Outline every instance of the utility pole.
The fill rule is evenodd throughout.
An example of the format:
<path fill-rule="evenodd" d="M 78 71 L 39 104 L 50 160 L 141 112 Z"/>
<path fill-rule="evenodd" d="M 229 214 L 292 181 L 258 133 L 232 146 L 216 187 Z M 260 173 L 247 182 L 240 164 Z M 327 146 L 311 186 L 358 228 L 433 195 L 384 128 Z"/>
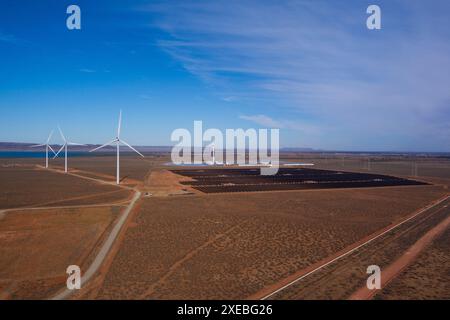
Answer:
<path fill-rule="evenodd" d="M 413 163 L 412 161 L 411 171 L 411 175 L 415 177 L 419 176 L 418 175 L 418 166 L 416 161 L 414 161 Z"/>

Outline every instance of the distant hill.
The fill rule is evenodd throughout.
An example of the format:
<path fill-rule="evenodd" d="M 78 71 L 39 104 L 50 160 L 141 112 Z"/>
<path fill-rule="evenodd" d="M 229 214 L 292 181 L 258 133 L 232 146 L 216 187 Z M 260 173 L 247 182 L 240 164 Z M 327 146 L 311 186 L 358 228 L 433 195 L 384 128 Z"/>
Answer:
<path fill-rule="evenodd" d="M 0 142 L 0 151 L 43 151 L 44 147 L 31 148 L 33 146 L 41 143 L 27 143 L 5 142 Z M 144 152 L 170 152 L 172 147 L 168 146 L 135 146 L 139 151 Z M 70 151 L 89 151 L 101 145 L 89 144 L 85 146 L 70 146 Z M 114 146 L 107 146 L 100 151 L 104 153 L 107 152 L 113 152 L 116 150 Z M 52 148 L 56 151 L 62 146 L 58 145 L 51 144 Z"/>
<path fill-rule="evenodd" d="M 39 148 L 32 148 L 33 145 L 36 145 L 40 143 L 27 143 L 5 142 L 0 142 L 0 151 L 26 151 L 39 150 Z M 134 146 L 142 152 L 170 152 L 173 146 Z M 89 151 L 101 145 L 89 144 L 85 146 L 70 146 L 70 150 L 75 151 Z M 281 148 L 281 152 L 315 152 L 316 150 L 309 148 Z M 101 150 L 104 151 L 115 151 L 115 146 L 108 146 Z M 56 149 L 62 145 L 51 144 L 52 148 Z"/>
<path fill-rule="evenodd" d="M 288 147 L 290 148 L 280 148 L 280 151 L 287 152 L 316 152 L 321 150 L 317 150 L 312 148 L 292 147 Z"/>
<path fill-rule="evenodd" d="M 288 153 L 316 153 L 348 155 L 385 155 L 412 156 L 425 157 L 432 156 L 430 157 L 450 158 L 450 152 L 412 152 L 374 151 L 337 151 L 298 147 L 289 147 L 287 148 L 281 148 L 279 152 Z M 0 142 L 0 151 L 40 151 L 44 150 L 44 147 L 33 148 L 30 147 L 39 143 L 28 143 L 6 142 Z M 172 149 L 172 146 L 133 146 L 142 153 L 170 153 Z M 70 151 L 87 152 L 99 146 L 98 144 L 89 144 L 85 146 L 70 146 Z M 96 153 L 108 153 L 116 151 L 115 146 L 107 146 Z M 57 151 L 62 146 L 52 144 L 52 148 Z M 123 152 L 127 152 L 126 147 L 123 147 Z"/>
<path fill-rule="evenodd" d="M 28 143 L 20 143 L 4 142 L 0 142 L 0 151 L 25 151 L 30 150 L 30 147 L 36 144 Z"/>

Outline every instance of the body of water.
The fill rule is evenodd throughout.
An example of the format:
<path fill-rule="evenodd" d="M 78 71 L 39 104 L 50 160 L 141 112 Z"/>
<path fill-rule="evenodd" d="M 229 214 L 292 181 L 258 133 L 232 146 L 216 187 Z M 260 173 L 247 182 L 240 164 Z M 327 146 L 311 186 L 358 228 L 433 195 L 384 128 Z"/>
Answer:
<path fill-rule="evenodd" d="M 33 151 L 0 151 L 0 158 L 45 158 L 46 154 L 45 152 L 41 151 L 37 152 Z M 68 156 L 70 157 L 74 157 L 93 156 L 93 154 L 92 153 L 84 152 L 68 152 Z M 64 158 L 64 152 L 62 151 L 58 157 L 60 157 Z M 49 151 L 49 158 L 53 158 L 53 153 Z"/>

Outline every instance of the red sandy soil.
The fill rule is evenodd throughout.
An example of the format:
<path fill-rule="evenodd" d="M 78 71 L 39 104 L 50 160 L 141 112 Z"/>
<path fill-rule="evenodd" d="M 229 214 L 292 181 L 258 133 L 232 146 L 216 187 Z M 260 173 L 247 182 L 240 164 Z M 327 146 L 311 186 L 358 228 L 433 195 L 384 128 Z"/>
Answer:
<path fill-rule="evenodd" d="M 296 282 L 275 293 L 281 286 L 275 287 L 263 294 L 273 293 L 269 299 L 346 299 L 357 290 L 366 284 L 367 277 L 366 270 L 367 266 L 375 264 L 383 270 L 393 263 L 421 237 L 448 216 L 447 206 L 450 201 L 447 199 L 432 207 L 417 212 L 412 215 L 400 225 L 396 227 L 374 239 L 365 245 L 353 251 L 348 250 L 356 247 L 353 245 L 343 251 L 348 254 L 331 263 L 324 264 L 331 261 L 335 256 L 326 259 L 318 265 L 319 269 L 314 269 L 314 273 L 307 273 L 311 268 L 302 273 L 302 278 L 295 278 Z M 404 296 L 399 298 L 404 299 L 408 297 L 408 293 L 403 291 Z M 435 261 L 432 266 L 439 265 Z"/>
<path fill-rule="evenodd" d="M 359 190 L 303 191 L 230 195 L 206 195 L 145 198 L 125 226 L 98 278 L 94 280 L 90 290 L 80 292 L 77 297 L 100 298 L 158 298 L 179 299 L 194 298 L 217 299 L 244 298 L 347 247 L 368 235 L 400 219 L 448 191 L 436 186 L 422 186 Z M 124 156 L 122 173 L 126 183 L 145 183 L 149 191 L 163 196 L 184 193 L 177 177 L 166 172 L 153 170 L 169 159 L 158 157 L 142 159 Z M 12 280 L 0 273 L 0 298 L 49 297 L 65 278 L 65 272 L 52 270 L 55 275 Z M 115 157 L 110 157 L 71 159 L 69 167 L 84 175 L 113 181 L 115 172 Z M 86 187 L 87 181 L 72 176 L 75 185 L 82 184 L 79 193 L 69 192 L 73 199 L 63 203 L 76 205 L 84 201 L 104 199 L 109 202 L 115 196 L 114 189 L 97 190 L 101 186 L 93 182 L 96 187 Z M 101 238 L 107 233 L 104 222 L 99 222 L 103 231 L 100 237 L 87 237 L 85 231 L 79 232 L 89 244 L 78 243 L 82 240 L 59 244 L 78 257 L 83 265 L 87 265 Z M 40 198 L 26 201 L 31 196 L 25 187 L 14 188 L 11 195 L 26 194 L 18 203 L 31 203 L 63 201 L 66 197 L 58 194 L 69 185 L 54 178 Z M 47 258 L 46 248 L 60 252 L 52 243 L 69 231 L 66 222 L 55 228 L 61 235 L 50 232 L 50 246 L 42 245 L 46 240 L 35 240 L 32 253 L 23 252 L 23 258 L 43 252 L 43 258 L 34 264 L 50 269 L 46 263 L 56 257 Z M 12 169 L 30 170 L 22 166 L 10 166 L 10 161 L 0 160 L 0 175 Z M 38 179 L 29 181 L 25 186 L 35 186 L 46 180 L 47 176 L 40 175 Z M 3 190 L 9 192 L 14 183 L 3 185 L 0 178 L 0 197 Z M 18 163 L 26 164 L 35 163 L 35 159 L 20 159 Z M 8 216 L 0 213 L 0 236 L 3 223 Z M 21 242 L 10 247 L 21 253 Z M 39 225 L 39 233 L 46 229 Z M 60 167 L 62 162 L 51 162 Z M 30 274 L 29 268 L 21 273 Z M 22 176 L 15 180 L 22 183 Z M 36 288 L 43 289 L 37 295 Z M 79 223 L 85 218 L 76 218 Z M 19 230 L 23 222 L 16 225 Z"/>
<path fill-rule="evenodd" d="M 90 294 L 89 298 L 135 299 L 139 298 L 160 299 L 226 299 L 245 298 L 282 279 L 333 254 L 372 233 L 406 216 L 411 212 L 443 194 L 442 188 L 429 186 L 361 190 L 329 190 L 325 191 L 264 193 L 158 198 L 149 198 L 142 202 L 142 208 L 128 229 L 107 274 L 95 294 Z"/>
<path fill-rule="evenodd" d="M 373 299 L 412 299 L 416 300 L 429 299 L 450 300 L 450 228 L 447 227 L 446 231 L 435 239 L 426 249 L 422 251 L 418 257 L 385 287 L 379 290 Z"/>
<path fill-rule="evenodd" d="M 118 208 L 113 209 L 106 207 L 101 208 L 63 209 L 26 210 L 7 213 L 0 221 L 0 299 L 40 299 L 47 298 L 65 285 L 66 277 L 66 268 L 72 264 L 78 265 L 83 269 L 91 258 L 91 254 L 120 211 Z"/>
<path fill-rule="evenodd" d="M 145 181 L 145 191 L 150 193 L 154 196 L 164 196 L 179 195 L 193 193 L 200 193 L 200 192 L 188 186 L 183 185 L 179 182 L 186 181 L 191 181 L 192 179 L 178 175 L 172 173 L 172 172 L 165 169 L 156 169 L 151 171 Z"/>
<path fill-rule="evenodd" d="M 115 200 L 126 199 L 128 195 L 116 193 L 113 197 L 112 192 L 122 190 L 112 185 L 102 185 L 96 182 L 83 179 L 70 175 L 66 175 L 48 170 L 44 170 L 32 168 L 14 168 L 1 168 L 0 173 L 1 177 L 0 182 L 0 209 L 4 209 L 19 208 L 37 206 L 59 206 L 62 202 L 80 199 L 84 199 L 82 204 L 95 204 L 99 203 L 95 196 L 109 193 L 108 200 L 114 199 Z M 88 197 L 92 197 L 91 202 Z"/>
<path fill-rule="evenodd" d="M 136 156 L 121 155 L 120 163 L 121 165 L 121 177 L 124 183 L 128 183 L 128 180 L 143 182 L 148 172 L 155 163 L 163 163 L 159 158 L 155 158 L 150 156 L 143 158 Z M 96 174 L 105 175 L 103 176 L 112 178 L 112 181 L 115 181 L 116 169 L 116 157 L 115 156 L 89 157 L 79 157 L 70 159 L 70 168 Z M 53 163 L 62 169 L 64 163 L 60 160 Z"/>
<path fill-rule="evenodd" d="M 303 286 L 299 283 L 297 284 L 294 282 L 309 276 L 314 272 L 316 272 L 320 275 L 331 263 L 337 264 L 341 263 L 346 264 L 345 259 L 350 259 L 348 255 L 355 252 L 358 253 L 359 248 L 369 242 L 368 246 L 373 239 L 380 238 L 384 234 L 390 230 L 419 215 L 430 206 L 427 206 L 416 211 L 399 221 L 397 221 L 382 229 L 378 230 L 374 233 L 352 244 L 346 248 L 320 261 L 311 265 L 304 269 L 300 270 L 279 282 L 267 287 L 253 295 L 247 298 L 250 299 L 261 299 L 265 297 L 270 297 L 270 298 L 286 296 L 295 291 L 297 286 Z M 447 196 L 444 196 L 439 202 L 447 198 Z M 329 278 L 326 282 L 333 282 Z M 279 289 L 284 291 L 276 293 Z M 330 273 L 326 275 L 329 277 Z M 341 282 L 340 285 L 344 285 Z"/>
<path fill-rule="evenodd" d="M 397 276 L 418 257 L 421 252 L 426 249 L 433 240 L 444 232 L 450 225 L 450 216 L 426 233 L 397 260 L 382 271 L 381 286 L 384 287 Z M 371 298 L 378 292 L 375 290 L 370 290 L 366 287 L 362 287 L 349 298 L 351 300 L 366 300 Z"/>
<path fill-rule="evenodd" d="M 70 297 L 70 299 L 94 299 L 98 294 L 98 292 L 110 268 L 113 261 L 116 256 L 119 249 L 124 239 L 126 232 L 129 227 L 135 227 L 135 225 L 132 221 L 141 208 L 141 202 L 137 202 L 133 210 L 129 215 L 117 237 L 114 244 L 108 253 L 100 269 L 94 277 L 85 285 L 83 289 L 77 292 Z"/>

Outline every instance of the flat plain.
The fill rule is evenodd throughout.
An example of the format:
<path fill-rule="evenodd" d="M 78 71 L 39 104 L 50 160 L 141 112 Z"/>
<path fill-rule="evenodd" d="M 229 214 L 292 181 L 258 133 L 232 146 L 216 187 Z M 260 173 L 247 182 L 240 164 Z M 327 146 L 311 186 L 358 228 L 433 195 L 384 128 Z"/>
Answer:
<path fill-rule="evenodd" d="M 283 154 L 282 160 L 288 162 L 314 162 L 317 169 L 387 175 L 429 183 L 420 185 L 314 190 L 273 190 L 232 193 L 207 194 L 193 188 L 193 178 L 174 174 L 171 170 L 179 168 L 164 165 L 171 160 L 168 155 L 149 155 L 144 159 L 125 155 L 122 162 L 123 188 L 114 187 L 115 156 L 75 157 L 69 160 L 70 175 L 62 174 L 62 160 L 50 161 L 51 171 L 36 167 L 40 159 L 0 159 L 0 209 L 14 209 L 10 211 L 0 211 L 0 299 L 49 298 L 65 286 L 65 268 L 70 264 L 79 264 L 87 268 L 131 196 L 130 186 L 140 190 L 142 195 L 97 276 L 73 298 L 95 299 L 246 299 L 275 287 L 285 279 L 348 248 L 394 223 L 401 221 L 416 211 L 449 194 L 450 161 L 445 159 L 422 159 L 393 156 L 364 157 L 351 155 Z M 418 297 L 421 291 L 410 294 L 400 286 L 411 286 L 430 285 L 430 276 L 447 277 L 442 264 L 448 262 L 442 254 L 442 240 L 435 240 L 429 252 L 422 254 L 417 261 L 421 266 L 411 265 L 380 294 L 375 297 L 380 299 Z M 338 265 L 339 270 L 346 270 L 352 281 L 333 272 L 326 275 L 336 289 L 332 295 L 320 281 L 314 281 L 317 288 L 305 291 L 292 290 L 274 298 L 289 299 L 307 298 L 322 299 L 344 299 L 359 285 L 366 275 L 362 263 Z M 427 224 L 418 225 L 416 231 L 397 241 L 380 242 L 379 246 L 389 248 L 378 257 L 386 263 L 400 254 L 431 225 Z M 448 287 L 429 286 L 422 297 L 447 297 Z M 423 267 L 425 263 L 433 265 L 427 269 Z"/>
<path fill-rule="evenodd" d="M 129 229 L 96 297 L 103 299 L 243 299 L 291 274 L 343 249 L 362 238 L 402 218 L 446 193 L 441 187 L 419 186 L 359 190 L 293 191 L 289 192 L 233 194 L 149 199 L 144 201 L 140 210 Z"/>
<path fill-rule="evenodd" d="M 0 209 L 6 209 L 41 206 L 57 206 L 70 205 L 70 202 L 74 201 L 78 204 L 91 204 L 104 203 L 110 201 L 117 201 L 125 199 L 130 195 L 113 185 L 101 184 L 70 175 L 66 175 L 32 166 L 20 166 L 18 167 L 0 167 Z M 106 197 L 102 200 L 102 195 Z"/>
<path fill-rule="evenodd" d="M 439 237 L 418 257 L 416 261 L 405 270 L 374 297 L 375 299 L 394 300 L 400 299 L 423 300 L 429 299 L 450 300 L 450 229 L 448 229 Z"/>
<path fill-rule="evenodd" d="M 46 299 L 65 286 L 66 278 L 66 268 L 70 265 L 77 265 L 84 269 L 91 258 L 92 253 L 114 221 L 120 211 L 118 207 L 70 209 L 49 209 L 16 211 L 5 215 L 0 221 L 0 299 Z"/>

